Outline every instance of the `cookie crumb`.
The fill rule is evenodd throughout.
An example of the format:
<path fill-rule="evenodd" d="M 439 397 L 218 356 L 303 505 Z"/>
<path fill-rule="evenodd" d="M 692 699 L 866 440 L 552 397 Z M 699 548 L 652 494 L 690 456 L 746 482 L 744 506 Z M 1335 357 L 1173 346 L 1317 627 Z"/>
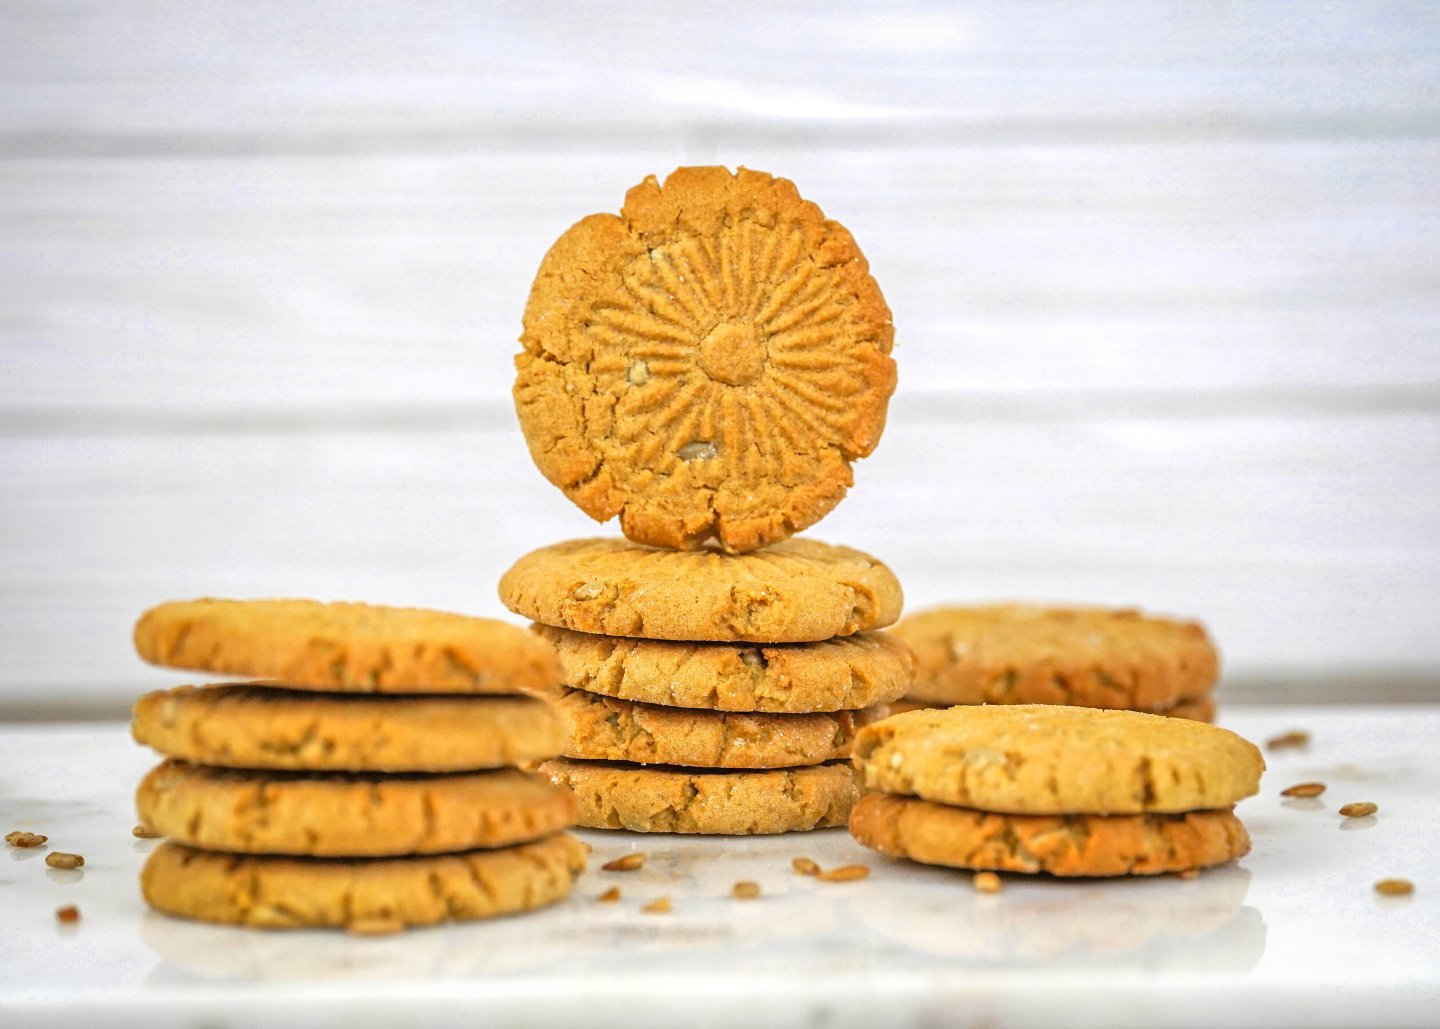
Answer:
<path fill-rule="evenodd" d="M 647 857 L 642 851 L 625 855 L 602 865 L 602 870 L 609 871 L 634 871 L 642 868 Z"/>
<path fill-rule="evenodd" d="M 137 824 L 132 830 L 132 836 L 139 839 L 150 839 L 161 838 L 165 835 L 142 824 Z"/>
<path fill-rule="evenodd" d="M 63 852 L 52 852 L 46 855 L 46 863 L 49 867 L 61 869 L 75 869 L 84 866 L 84 857 L 78 854 Z"/>
<path fill-rule="evenodd" d="M 1265 745 L 1265 749 L 1273 751 L 1278 750 L 1300 748 L 1308 746 L 1311 740 L 1311 736 L 1307 731 L 1299 730 L 1291 730 L 1267 739 Z"/>
<path fill-rule="evenodd" d="M 1354 818 L 1363 817 L 1375 814 L 1378 810 L 1378 806 L 1371 802 L 1352 802 L 1341 806 L 1338 810 L 1339 814 L 1348 818 Z"/>
<path fill-rule="evenodd" d="M 1176 878 L 1187 881 L 1197 879 L 1201 871 L 1197 868 L 1190 868 L 1181 870 L 1176 873 Z"/>
<path fill-rule="evenodd" d="M 732 889 L 732 895 L 735 899 L 750 900 L 759 898 L 761 894 L 761 889 L 755 881 L 742 880 L 735 883 Z"/>
<path fill-rule="evenodd" d="M 1001 891 L 1003 884 L 1001 879 L 996 873 L 989 871 L 980 871 L 973 876 L 972 883 L 975 890 L 980 893 L 987 894 L 994 894 Z"/>
<path fill-rule="evenodd" d="M 76 924 L 80 919 L 80 910 L 74 905 L 66 905 L 56 909 L 55 916 L 58 922 L 62 924 Z"/>
<path fill-rule="evenodd" d="M 819 880 L 827 882 L 837 882 L 854 881 L 867 878 L 871 872 L 867 865 L 858 865 L 843 866 L 826 871 L 817 871 L 816 875 Z"/>
<path fill-rule="evenodd" d="M 666 914 L 672 912 L 672 906 L 670 896 L 662 896 L 643 905 L 640 909 L 641 913 L 652 914 Z"/>
<path fill-rule="evenodd" d="M 1281 796 L 1297 798 L 1316 798 L 1325 792 L 1326 784 L 1319 782 L 1305 782 L 1290 787 L 1281 791 Z"/>
<path fill-rule="evenodd" d="M 801 856 L 802 857 L 795 857 L 792 861 L 792 867 L 796 873 L 803 875 L 815 876 L 820 874 L 820 866 L 810 858 Z"/>
<path fill-rule="evenodd" d="M 346 930 L 353 935 L 374 936 L 395 934 L 404 930 L 405 926 L 402 920 L 394 916 L 374 916 L 359 919 L 346 926 Z"/>
<path fill-rule="evenodd" d="M 47 836 L 19 830 L 6 834 L 5 841 L 12 847 L 26 849 L 38 847 L 44 845 L 48 840 Z"/>
<path fill-rule="evenodd" d="M 611 903 L 619 901 L 622 895 L 620 888 L 616 886 L 611 886 L 596 897 L 597 901 L 604 903 Z"/>
<path fill-rule="evenodd" d="M 1410 880 L 1399 878 L 1388 878 L 1377 881 L 1374 885 L 1374 890 L 1381 895 L 1390 896 L 1400 896 L 1409 895 L 1414 892 L 1414 885 Z"/>

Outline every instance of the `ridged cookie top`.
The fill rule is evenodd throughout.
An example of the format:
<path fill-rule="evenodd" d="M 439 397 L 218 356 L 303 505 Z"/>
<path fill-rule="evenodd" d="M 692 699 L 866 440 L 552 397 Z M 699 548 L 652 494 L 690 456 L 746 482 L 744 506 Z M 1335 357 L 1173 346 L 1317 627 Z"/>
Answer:
<path fill-rule="evenodd" d="M 800 196 L 791 182 L 754 171 L 703 167 L 677 169 L 662 185 L 652 176 L 631 190 L 619 215 L 592 214 L 565 232 L 543 259 L 527 304 L 513 396 L 532 456 L 545 476 L 600 522 L 619 514 L 625 536 L 649 544 L 686 549 L 714 536 L 724 549 L 742 553 L 782 539 L 824 517 L 852 483 L 850 462 L 871 453 L 878 442 L 896 381 L 891 314 L 850 233 Z"/>
<path fill-rule="evenodd" d="M 1201 624 L 1144 615 L 1133 609 L 993 605 L 942 607 L 910 615 L 893 630 L 910 645 L 916 656 L 916 679 L 910 695 L 918 700 L 943 704 L 1057 704 L 1159 711 L 1210 692 L 1218 675 L 1218 653 Z"/>
<path fill-rule="evenodd" d="M 613 539 L 587 539 L 564 542 L 536 550 L 518 560 L 500 580 L 500 598 L 510 609 L 543 624 L 591 633 L 665 640 L 786 643 L 817 641 L 890 625 L 899 615 L 903 599 L 900 585 L 888 568 L 864 552 L 807 539 L 788 540 L 757 552 L 735 555 L 708 548 L 695 551 L 674 551 Z"/>
<path fill-rule="evenodd" d="M 1013 814 L 1136 814 L 1225 808 L 1256 792 L 1264 763 L 1258 748 L 1234 733 L 1201 722 L 1128 711 L 1042 705 L 1009 705 L 920 710 L 897 715 L 861 729 L 854 746 L 854 760 L 869 788 L 952 805 Z"/>
<path fill-rule="evenodd" d="M 293 688 L 370 693 L 463 693 L 510 694 L 554 689 L 561 672 L 551 649 L 520 627 L 493 620 L 431 610 L 298 600 L 230 600 L 208 599 L 163 604 L 145 613 L 134 628 L 134 643 L 141 658 L 162 666 L 280 682 Z"/>

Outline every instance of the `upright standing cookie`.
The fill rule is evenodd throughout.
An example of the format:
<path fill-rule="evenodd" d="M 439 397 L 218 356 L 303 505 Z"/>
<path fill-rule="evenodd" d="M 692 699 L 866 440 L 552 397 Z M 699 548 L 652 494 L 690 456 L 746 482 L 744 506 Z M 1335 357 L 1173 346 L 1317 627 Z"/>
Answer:
<path fill-rule="evenodd" d="M 531 454 L 545 476 L 597 521 L 619 515 L 624 534 L 639 542 L 684 549 L 714 536 L 727 551 L 748 551 L 785 538 L 819 520 L 840 500 L 853 480 L 849 462 L 868 455 L 878 442 L 896 380 L 890 312 L 851 234 L 800 197 L 792 183 L 762 173 L 711 168 L 679 168 L 661 185 L 653 176 L 631 190 L 619 215 L 591 215 L 563 234 L 543 259 L 527 304 L 514 398 Z"/>

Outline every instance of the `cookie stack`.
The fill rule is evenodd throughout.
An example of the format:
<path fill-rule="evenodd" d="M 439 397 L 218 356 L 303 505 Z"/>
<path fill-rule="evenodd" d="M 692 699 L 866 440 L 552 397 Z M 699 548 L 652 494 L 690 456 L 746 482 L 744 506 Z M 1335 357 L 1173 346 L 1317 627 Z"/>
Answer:
<path fill-rule="evenodd" d="M 581 826 L 637 831 L 727 834 L 775 833 L 843 825 L 859 792 L 848 759 L 855 732 L 873 705 L 900 697 L 909 685 L 912 661 L 907 649 L 887 633 L 868 631 L 895 619 L 902 601 L 899 586 L 887 568 L 858 551 L 795 539 L 744 555 L 652 548 L 617 540 L 580 540 L 545 548 L 523 558 L 501 579 L 501 597 L 513 610 L 532 618 L 560 655 L 565 687 L 557 701 L 571 723 L 563 757 L 540 767 L 579 798 Z"/>
<path fill-rule="evenodd" d="M 1146 615 L 1132 609 L 993 605 L 940 607 L 907 617 L 894 630 L 915 652 L 917 673 L 909 696 L 896 710 L 982 704 L 1052 704 L 1139 711 L 1213 722 L 1217 708 L 1213 696 L 1219 669 L 1217 650 L 1201 624 Z"/>
<path fill-rule="evenodd" d="M 1233 812 L 1234 803 L 1255 793 L 1265 764 L 1257 748 L 1237 735 L 1204 723 L 1134 712 L 1059 706 L 1018 705 L 961 707 L 903 713 L 860 731 L 854 756 L 869 792 L 856 806 L 849 821 L 852 834 L 865 846 L 924 863 L 979 870 L 1052 874 L 1058 876 L 1108 876 L 1190 872 L 1236 859 L 1249 851 L 1249 836 Z"/>
<path fill-rule="evenodd" d="M 501 597 L 512 610 L 532 618 L 561 655 L 567 689 L 559 699 L 573 726 L 563 757 L 543 769 L 579 796 L 581 825 L 644 831 L 768 833 L 843 824 L 858 793 L 845 759 L 863 707 L 901 696 L 910 676 L 906 648 L 876 630 L 898 618 L 902 592 L 888 568 L 857 550 L 790 538 L 837 505 L 853 480 L 850 465 L 877 445 L 895 383 L 890 312 L 852 236 L 784 180 L 743 169 L 681 168 L 660 184 L 653 176 L 630 191 L 619 214 L 586 217 L 561 236 L 541 263 L 526 309 L 514 396 L 530 453 L 545 476 L 598 521 L 617 516 L 626 539 L 577 540 L 547 547 L 522 558 L 501 581 Z"/>
<path fill-rule="evenodd" d="M 168 667 L 238 676 L 258 681 L 173 689 L 145 695 L 134 708 L 134 738 L 167 756 L 140 784 L 136 802 L 144 826 L 169 838 L 152 853 L 141 876 L 144 896 L 157 909 L 186 918 L 263 927 L 341 927 L 363 933 L 505 914 L 542 906 L 565 897 L 585 863 L 585 847 L 562 830 L 574 823 L 575 801 L 543 778 L 514 768 L 558 754 L 564 739 L 563 723 L 549 703 L 532 695 L 554 690 L 559 671 L 548 647 L 520 628 L 493 621 L 431 611 L 297 601 L 199 601 L 165 604 L 146 613 L 135 627 L 135 644 L 143 659 Z"/>

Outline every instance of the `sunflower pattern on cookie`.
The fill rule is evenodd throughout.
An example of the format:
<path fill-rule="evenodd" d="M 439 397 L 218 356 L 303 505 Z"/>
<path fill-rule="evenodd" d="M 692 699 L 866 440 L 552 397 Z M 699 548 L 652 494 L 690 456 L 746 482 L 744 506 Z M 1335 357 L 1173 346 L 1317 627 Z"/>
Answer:
<path fill-rule="evenodd" d="M 514 398 L 530 450 L 542 472 L 597 521 L 619 515 L 623 532 L 634 541 L 687 549 L 712 537 L 732 553 L 752 550 L 811 525 L 837 504 L 853 480 L 849 462 L 870 454 L 878 442 L 895 382 L 890 312 L 849 232 L 802 199 L 790 181 L 742 169 L 682 168 L 660 185 L 653 176 L 630 191 L 620 215 L 592 215 L 561 236 L 542 262 L 525 313 Z"/>

